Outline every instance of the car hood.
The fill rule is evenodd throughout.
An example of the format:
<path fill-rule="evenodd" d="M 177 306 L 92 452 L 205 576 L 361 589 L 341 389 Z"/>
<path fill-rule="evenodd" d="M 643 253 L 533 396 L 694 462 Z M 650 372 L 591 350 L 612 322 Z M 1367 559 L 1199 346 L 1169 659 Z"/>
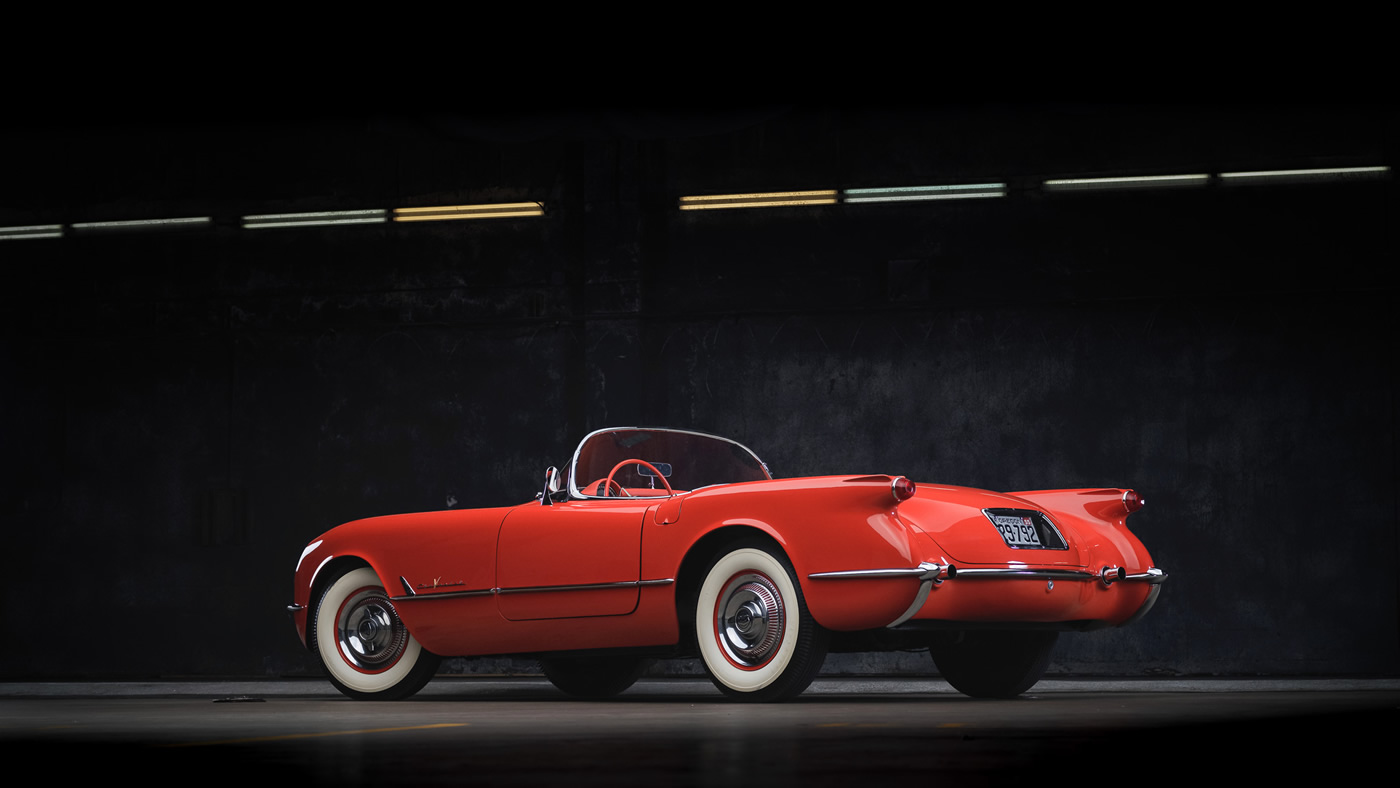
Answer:
<path fill-rule="evenodd" d="M 1011 562 L 1044 565 L 1084 566 L 1084 561 L 1079 548 L 1079 532 L 1086 526 L 1068 515 L 1050 511 L 1028 500 L 1011 495 L 980 489 L 920 483 L 914 497 L 899 504 L 897 515 L 906 525 L 932 539 L 953 562 L 972 564 L 1004 564 Z M 1009 547 L 985 513 L 984 509 L 1010 509 L 1042 512 L 1046 515 L 1068 544 L 1067 549 L 1020 549 Z"/>

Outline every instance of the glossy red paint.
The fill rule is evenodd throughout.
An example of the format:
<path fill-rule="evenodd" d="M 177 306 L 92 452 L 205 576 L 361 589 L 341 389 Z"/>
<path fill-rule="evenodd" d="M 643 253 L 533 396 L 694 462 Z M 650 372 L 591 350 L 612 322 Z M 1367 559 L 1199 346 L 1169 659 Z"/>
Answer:
<path fill-rule="evenodd" d="M 697 615 L 720 626 L 706 637 L 729 638 L 765 654 L 751 665 L 730 665 L 747 676 L 729 681 L 724 666 L 709 666 L 718 686 L 730 694 L 787 697 L 804 687 L 788 651 L 765 652 L 761 635 L 782 634 L 784 616 L 811 616 L 805 635 L 821 648 L 830 633 L 892 628 L 907 634 L 934 628 L 982 627 L 1090 629 L 1121 624 L 1150 607 L 1162 578 L 1142 544 L 1125 526 L 1136 494 L 1122 489 L 1050 490 L 1007 493 L 923 483 L 888 475 L 834 476 L 774 480 L 753 454 L 734 443 L 694 433 L 630 428 L 595 432 L 581 444 L 569 469 L 568 491 L 507 508 L 397 515 L 356 521 L 331 530 L 309 544 L 295 574 L 293 618 L 301 638 L 308 639 L 308 611 L 315 611 L 325 588 L 352 566 L 368 566 L 379 577 L 396 613 L 422 648 L 439 655 L 559 653 L 599 649 L 642 648 L 664 656 L 688 653 Z M 693 606 L 708 565 L 743 544 L 777 557 L 754 566 L 754 593 L 725 591 L 704 611 Z M 793 598 L 769 602 L 784 587 L 773 559 L 790 566 Z M 712 483 L 707 473 L 738 479 Z M 715 587 L 742 587 L 721 577 Z"/>

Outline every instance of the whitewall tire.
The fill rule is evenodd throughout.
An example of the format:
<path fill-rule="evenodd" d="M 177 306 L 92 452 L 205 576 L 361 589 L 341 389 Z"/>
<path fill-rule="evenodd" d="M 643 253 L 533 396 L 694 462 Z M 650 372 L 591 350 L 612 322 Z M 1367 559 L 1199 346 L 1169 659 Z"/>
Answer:
<path fill-rule="evenodd" d="M 331 682 L 348 697 L 366 700 L 398 700 L 414 694 L 431 679 L 441 659 L 425 649 L 414 639 L 398 616 L 379 578 L 371 568 L 360 567 L 350 569 L 331 582 L 322 593 L 312 614 L 311 645 L 327 672 Z"/>
<path fill-rule="evenodd" d="M 722 551 L 710 565 L 695 597 L 694 618 L 697 643 L 703 664 L 715 685 L 732 698 L 751 701 L 778 701 L 797 696 L 811 683 L 825 658 L 828 635 L 811 617 L 792 568 L 779 550 L 769 543 L 756 541 L 735 544 Z"/>

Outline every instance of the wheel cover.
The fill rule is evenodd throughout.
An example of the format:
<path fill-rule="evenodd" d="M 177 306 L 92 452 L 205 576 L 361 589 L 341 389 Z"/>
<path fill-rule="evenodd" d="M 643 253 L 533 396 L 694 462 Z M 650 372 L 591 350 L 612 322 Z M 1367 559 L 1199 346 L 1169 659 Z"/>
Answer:
<path fill-rule="evenodd" d="M 718 558 L 708 571 L 697 592 L 694 622 L 696 641 L 705 669 L 720 689 L 737 697 L 757 697 L 776 682 L 780 684 L 791 674 L 795 657 L 806 657 L 808 640 L 803 637 L 804 620 L 798 588 L 790 570 L 781 560 L 763 549 L 745 546 L 734 549 Z M 777 604 L 770 605 L 766 599 L 770 596 Z"/>
<path fill-rule="evenodd" d="M 409 633 L 399 618 L 383 589 L 375 585 L 358 589 L 349 595 L 338 611 L 335 626 L 335 633 L 338 650 L 345 662 L 358 671 L 368 673 L 377 673 L 392 667 L 403 655 L 409 641 Z"/>
<path fill-rule="evenodd" d="M 781 599 L 781 592 L 767 576 L 757 573 L 746 573 L 735 576 L 727 583 L 718 598 L 715 614 L 715 632 L 721 648 L 728 659 L 737 666 L 748 669 L 759 668 L 771 659 L 782 642 L 785 624 L 785 612 Z"/>

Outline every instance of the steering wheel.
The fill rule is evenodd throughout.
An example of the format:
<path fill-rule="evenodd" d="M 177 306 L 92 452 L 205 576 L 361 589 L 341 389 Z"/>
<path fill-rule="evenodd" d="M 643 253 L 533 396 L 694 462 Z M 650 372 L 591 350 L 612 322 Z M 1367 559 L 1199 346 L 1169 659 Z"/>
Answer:
<path fill-rule="evenodd" d="M 669 496 L 675 494 L 664 476 L 652 465 L 646 461 L 638 459 L 625 459 L 614 466 L 604 482 L 604 495 L 609 487 L 615 485 L 625 494 L 633 498 L 614 478 L 615 474 L 624 467 L 634 464 L 644 466 L 655 473 L 655 478 L 660 478 Z"/>

